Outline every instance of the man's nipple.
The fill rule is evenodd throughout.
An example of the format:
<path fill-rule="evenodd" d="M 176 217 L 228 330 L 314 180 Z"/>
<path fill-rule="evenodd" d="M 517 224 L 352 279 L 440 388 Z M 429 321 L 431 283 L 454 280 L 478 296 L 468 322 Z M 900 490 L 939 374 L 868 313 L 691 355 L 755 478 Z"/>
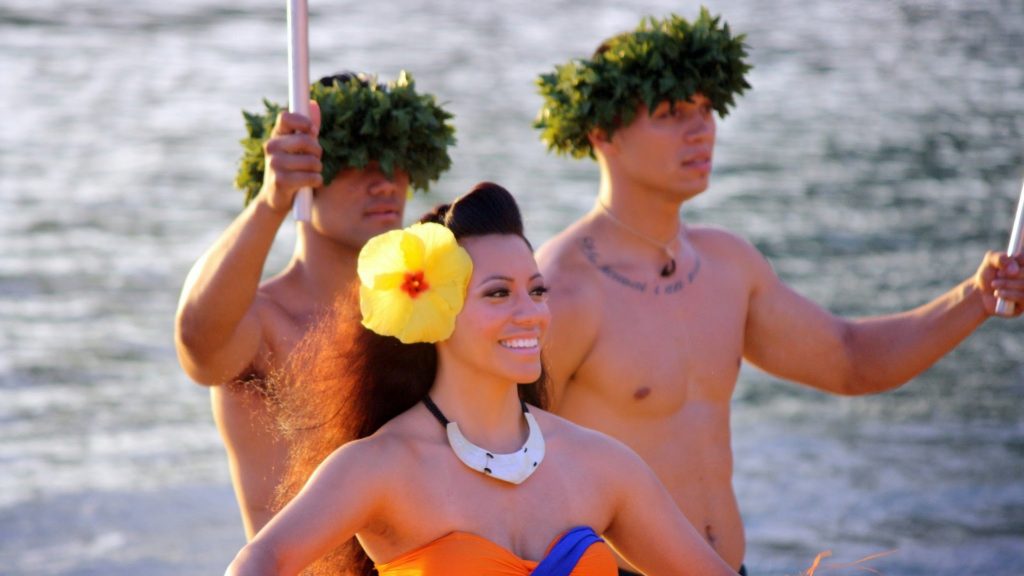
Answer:
<path fill-rule="evenodd" d="M 651 394 L 651 388 L 644 386 L 639 388 L 635 391 L 633 395 L 634 399 L 638 401 L 644 399 Z"/>

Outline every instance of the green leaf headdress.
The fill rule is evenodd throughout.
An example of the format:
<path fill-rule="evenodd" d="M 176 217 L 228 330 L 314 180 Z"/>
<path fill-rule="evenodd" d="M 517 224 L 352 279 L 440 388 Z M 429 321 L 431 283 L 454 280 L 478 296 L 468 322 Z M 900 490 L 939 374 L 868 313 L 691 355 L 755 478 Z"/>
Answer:
<path fill-rule="evenodd" d="M 643 19 L 636 30 L 613 37 L 602 45 L 592 58 L 575 60 L 556 66 L 554 72 L 541 75 L 537 82 L 544 103 L 534 124 L 551 151 L 576 157 L 595 156 L 587 135 L 595 128 L 601 129 L 610 137 L 618 127 L 630 125 L 640 103 L 652 110 L 661 102 L 686 101 L 697 92 L 707 97 L 720 116 L 725 117 L 736 96 L 750 87 L 744 76 L 752 68 L 746 61 L 745 35 L 732 35 L 727 24 L 720 24 L 720 16 L 712 17 L 706 8 L 702 8 L 699 17 L 692 23 L 674 13 L 661 20 L 651 17 Z"/>
<path fill-rule="evenodd" d="M 320 144 L 323 149 L 323 179 L 325 187 L 344 168 L 362 169 L 375 160 L 387 176 L 392 177 L 396 169 L 409 174 L 411 187 L 425 191 L 451 164 L 447 148 L 455 142 L 453 126 L 447 122 L 453 116 L 436 103 L 433 95 L 416 93 L 413 77 L 403 70 L 396 81 L 380 85 L 374 77 L 348 74 L 326 78 L 312 85 L 310 95 L 320 106 L 321 114 Z M 246 192 L 246 205 L 258 194 L 263 181 L 265 160 L 263 145 L 269 138 L 277 118 L 284 107 L 264 99 L 265 114 L 243 111 L 248 135 L 241 142 L 244 149 L 234 186 Z"/>

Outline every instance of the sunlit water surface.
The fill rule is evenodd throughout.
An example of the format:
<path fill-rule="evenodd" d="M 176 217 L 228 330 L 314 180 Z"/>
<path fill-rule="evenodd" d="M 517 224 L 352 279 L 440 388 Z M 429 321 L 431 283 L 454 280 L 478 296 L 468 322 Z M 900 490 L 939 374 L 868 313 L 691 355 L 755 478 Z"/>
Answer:
<path fill-rule="evenodd" d="M 241 195 L 231 187 L 242 131 L 240 108 L 257 109 L 262 96 L 286 100 L 283 2 L 6 0 L 0 9 L 0 92 L 5 110 L 0 149 L 0 573 L 42 575 L 219 574 L 243 541 L 221 444 L 210 418 L 207 393 L 179 372 L 172 345 L 172 318 L 180 286 L 191 263 L 239 211 Z M 712 187 L 682 213 L 687 220 L 728 227 L 758 245 L 787 283 L 833 311 L 851 316 L 899 311 L 924 302 L 972 274 L 985 250 L 1004 248 L 1024 162 L 1024 4 L 1015 0 L 721 1 L 708 4 L 749 37 L 754 88 L 720 126 Z M 744 369 L 734 411 L 735 485 L 748 530 L 752 574 L 797 574 L 821 551 L 832 550 L 837 563 L 895 549 L 869 565 L 891 575 L 1015 575 L 1024 572 L 1024 387 L 1022 323 L 991 321 L 937 366 L 894 394 L 854 399 L 830 397 Z M 529 124 L 539 105 L 532 79 L 570 56 L 586 56 L 602 38 L 628 28 L 645 14 L 697 14 L 696 2 L 612 0 L 546 2 L 407 0 L 400 2 L 311 2 L 312 76 L 348 69 L 376 71 L 388 79 L 405 67 L 456 114 L 455 166 L 428 196 L 412 201 L 410 216 L 487 178 L 507 185 L 522 201 L 532 239 L 541 243 L 589 208 L 596 188 L 596 165 L 547 155 Z M 293 236 L 285 227 L 267 270 L 286 262 Z"/>

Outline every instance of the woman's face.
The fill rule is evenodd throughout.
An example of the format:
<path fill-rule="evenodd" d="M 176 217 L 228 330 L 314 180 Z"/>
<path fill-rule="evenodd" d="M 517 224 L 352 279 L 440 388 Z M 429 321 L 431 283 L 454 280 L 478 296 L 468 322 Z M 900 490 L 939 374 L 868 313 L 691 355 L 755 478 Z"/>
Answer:
<path fill-rule="evenodd" d="M 546 298 L 547 289 L 531 251 L 523 239 L 514 235 L 487 235 L 464 238 L 460 242 L 472 258 L 473 267 L 464 307 L 457 318 L 452 336 L 441 344 L 452 359 L 470 365 L 474 370 L 516 383 L 531 383 L 541 376 L 540 350 L 550 319 Z"/>

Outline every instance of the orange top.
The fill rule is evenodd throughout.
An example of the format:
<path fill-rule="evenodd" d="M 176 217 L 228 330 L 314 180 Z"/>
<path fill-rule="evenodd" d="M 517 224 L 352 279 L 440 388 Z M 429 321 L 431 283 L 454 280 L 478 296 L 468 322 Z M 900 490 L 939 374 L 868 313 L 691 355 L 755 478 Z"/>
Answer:
<path fill-rule="evenodd" d="M 381 576 L 529 576 L 540 562 L 524 560 L 509 550 L 483 537 L 465 532 L 452 532 L 416 549 L 406 553 L 387 563 L 375 566 Z M 588 547 L 569 576 L 616 576 L 618 572 L 616 561 L 608 545 L 601 540 Z M 548 546 L 548 554 L 558 540 Z"/>

